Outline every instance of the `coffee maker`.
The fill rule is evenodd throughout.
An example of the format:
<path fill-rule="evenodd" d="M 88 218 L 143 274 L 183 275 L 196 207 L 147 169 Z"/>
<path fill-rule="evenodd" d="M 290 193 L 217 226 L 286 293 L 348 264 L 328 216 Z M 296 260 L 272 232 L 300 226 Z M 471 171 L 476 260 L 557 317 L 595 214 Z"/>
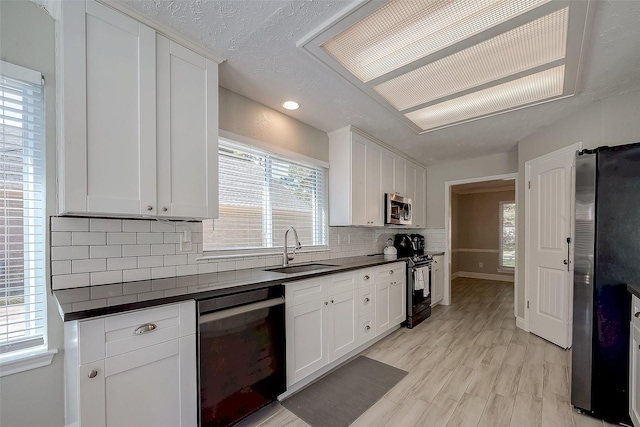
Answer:
<path fill-rule="evenodd" d="M 424 255 L 425 245 L 425 241 L 424 236 L 417 234 L 396 234 L 394 240 L 394 245 L 398 252 L 398 257 L 412 257 L 418 255 Z"/>

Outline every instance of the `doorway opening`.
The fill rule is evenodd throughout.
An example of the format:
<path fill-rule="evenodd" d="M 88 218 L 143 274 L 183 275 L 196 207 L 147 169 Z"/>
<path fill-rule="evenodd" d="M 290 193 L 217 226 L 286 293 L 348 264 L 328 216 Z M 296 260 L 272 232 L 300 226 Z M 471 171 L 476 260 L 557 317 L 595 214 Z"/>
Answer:
<path fill-rule="evenodd" d="M 447 305 L 452 302 L 451 286 L 452 280 L 462 278 L 515 283 L 516 271 L 518 262 L 516 213 L 517 209 L 517 173 L 449 182 L 445 183 L 445 232 L 447 243 L 445 254 L 445 295 L 442 303 Z"/>

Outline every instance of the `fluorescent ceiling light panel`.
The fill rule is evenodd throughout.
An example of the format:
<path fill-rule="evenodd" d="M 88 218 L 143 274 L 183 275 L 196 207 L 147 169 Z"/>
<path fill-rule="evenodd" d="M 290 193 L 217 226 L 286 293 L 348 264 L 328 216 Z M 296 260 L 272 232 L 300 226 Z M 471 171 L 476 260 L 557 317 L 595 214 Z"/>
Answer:
<path fill-rule="evenodd" d="M 524 71 L 565 58 L 568 18 L 568 8 L 564 8 L 490 39 L 385 82 L 373 88 L 380 95 L 399 111 L 407 109 Z"/>
<path fill-rule="evenodd" d="M 554 97 L 559 96 L 563 93 L 564 77 L 564 65 L 554 68 L 460 97 L 405 114 L 407 118 L 424 130 L 434 129 L 490 115 L 548 99 Z"/>
<path fill-rule="evenodd" d="M 550 1 L 549 0 L 393 0 L 365 18 L 329 40 L 321 46 L 331 56 L 364 83 L 369 81 L 510 19 Z"/>

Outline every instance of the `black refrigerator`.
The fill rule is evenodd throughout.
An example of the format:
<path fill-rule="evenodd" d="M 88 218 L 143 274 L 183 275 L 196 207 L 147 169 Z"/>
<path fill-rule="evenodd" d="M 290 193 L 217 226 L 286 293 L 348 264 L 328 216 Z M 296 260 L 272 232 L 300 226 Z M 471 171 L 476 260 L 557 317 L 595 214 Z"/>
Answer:
<path fill-rule="evenodd" d="M 576 156 L 576 170 L 573 318 L 573 335 L 571 381 L 571 404 L 584 412 L 611 422 L 631 425 L 629 414 L 629 347 L 631 296 L 626 289 L 626 283 L 640 283 L 640 143 L 621 146 L 584 150 Z"/>

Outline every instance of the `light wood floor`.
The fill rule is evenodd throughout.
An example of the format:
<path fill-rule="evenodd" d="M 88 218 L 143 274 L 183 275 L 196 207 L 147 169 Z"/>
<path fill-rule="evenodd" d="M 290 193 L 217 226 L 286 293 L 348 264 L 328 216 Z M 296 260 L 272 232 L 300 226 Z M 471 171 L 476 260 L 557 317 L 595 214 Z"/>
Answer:
<path fill-rule="evenodd" d="M 569 353 L 533 335 L 516 328 L 513 307 L 513 283 L 457 278 L 452 283 L 452 305 L 435 307 L 431 317 L 412 330 L 402 328 L 370 348 L 365 354 L 369 357 L 408 371 L 408 375 L 352 425 L 360 427 L 387 426 L 401 427 L 406 426 L 486 426 L 601 427 L 614 425 L 576 413 L 569 404 Z M 244 424 L 263 427 L 302 426 L 308 425 L 278 404 Z"/>

